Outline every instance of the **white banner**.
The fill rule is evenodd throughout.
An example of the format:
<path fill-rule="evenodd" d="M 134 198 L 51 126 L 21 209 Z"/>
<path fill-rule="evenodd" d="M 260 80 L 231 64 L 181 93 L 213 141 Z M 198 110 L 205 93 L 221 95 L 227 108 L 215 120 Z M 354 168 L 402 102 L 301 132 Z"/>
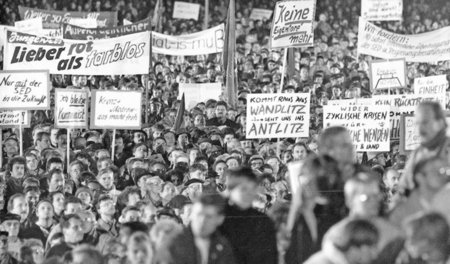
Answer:
<path fill-rule="evenodd" d="M 67 25 L 68 24 L 75 26 L 86 28 L 92 28 L 90 29 L 97 28 L 97 20 L 93 18 L 72 18 L 68 21 Z"/>
<path fill-rule="evenodd" d="M 289 94 L 247 94 L 247 112 L 246 135 L 246 139 L 268 138 L 305 137 L 309 137 L 310 111 L 310 93 L 305 93 Z"/>
<path fill-rule="evenodd" d="M 49 75 L 48 71 L 42 70 L 26 70 L 22 71 L 0 71 L 0 109 L 9 110 L 42 110 L 49 109 L 50 105 L 49 95 L 50 85 Z"/>
<path fill-rule="evenodd" d="M 0 127 L 5 128 L 10 128 L 19 127 L 21 123 L 22 124 L 21 128 L 29 128 L 30 126 L 30 122 L 31 116 L 28 111 L 15 110 L 0 110 Z"/>
<path fill-rule="evenodd" d="M 153 53 L 180 56 L 192 56 L 222 52 L 224 45 L 224 24 L 199 32 L 191 34 L 175 36 L 170 36 L 155 32 L 152 32 L 153 42 L 152 49 Z"/>
<path fill-rule="evenodd" d="M 142 93 L 135 91 L 117 91 L 96 90 L 92 91 L 90 125 L 90 129 L 135 129 L 137 130 L 141 128 L 142 102 Z"/>
<path fill-rule="evenodd" d="M 149 69 L 149 48 L 150 32 L 143 32 L 110 39 L 106 39 L 90 41 L 76 40 L 67 40 L 43 37 L 7 30 L 7 37 L 5 45 L 4 60 L 4 69 L 11 70 L 42 69 L 49 70 L 51 74 L 106 75 L 147 74 Z"/>
<path fill-rule="evenodd" d="M 59 128 L 88 128 L 88 92 L 84 90 L 72 89 L 55 89 L 55 126 Z"/>
<path fill-rule="evenodd" d="M 200 8 L 200 4 L 191 3 L 175 1 L 174 6 L 173 14 L 173 18 L 184 19 L 191 19 L 198 20 Z"/>
<path fill-rule="evenodd" d="M 222 92 L 222 83 L 179 83 L 179 95 L 178 99 L 181 99 L 183 92 L 185 95 L 185 104 L 188 109 L 195 107 L 196 103 L 205 102 L 210 99 L 218 100 Z"/>
<path fill-rule="evenodd" d="M 447 75 L 439 75 L 437 76 L 432 76 L 414 79 L 414 93 L 418 95 L 432 95 L 430 94 L 436 95 L 440 99 L 439 101 L 442 106 L 446 106 L 446 91 L 448 87 Z"/>
<path fill-rule="evenodd" d="M 43 33 L 43 27 L 42 18 L 40 17 L 36 17 L 36 18 L 20 21 L 15 22 L 15 27 L 17 31 L 25 32 L 26 33 L 28 32 L 37 35 L 42 35 Z"/>
<path fill-rule="evenodd" d="M 301 46 L 304 47 L 313 46 L 314 34 L 313 24 L 316 4 L 316 0 L 297 0 L 293 1 L 289 0 L 290 1 L 280 1 L 276 3 L 274 14 L 272 22 L 272 27 L 270 39 L 270 46 L 272 49 L 277 48 Z"/>
<path fill-rule="evenodd" d="M 389 89 L 400 88 L 406 87 L 406 64 L 404 59 L 400 59 L 396 60 L 391 60 L 387 61 L 383 60 L 379 61 L 370 61 L 370 84 L 372 90 Z"/>
<path fill-rule="evenodd" d="M 273 11 L 271 10 L 259 8 L 253 8 L 250 17 L 250 19 L 257 20 L 267 20 L 271 18 L 272 16 Z"/>
<path fill-rule="evenodd" d="M 359 54 L 364 54 L 385 59 L 399 59 L 404 58 L 408 62 L 429 62 L 434 63 L 439 61 L 450 60 L 450 27 L 446 27 L 433 31 L 425 33 L 413 35 L 403 35 L 390 32 L 374 25 L 360 17 L 359 21 L 358 44 L 357 50 Z"/>
<path fill-rule="evenodd" d="M 369 21 L 397 21 L 402 20 L 403 6 L 403 0 L 362 0 L 361 5 L 361 17 Z"/>
<path fill-rule="evenodd" d="M 324 128 L 332 126 L 342 126 L 348 129 L 352 138 L 356 151 L 382 152 L 389 151 L 390 147 L 389 118 L 389 106 L 378 106 L 374 104 L 366 105 L 358 105 L 338 106 L 328 105 L 324 106 L 323 111 L 324 116 L 323 120 L 324 124 Z"/>

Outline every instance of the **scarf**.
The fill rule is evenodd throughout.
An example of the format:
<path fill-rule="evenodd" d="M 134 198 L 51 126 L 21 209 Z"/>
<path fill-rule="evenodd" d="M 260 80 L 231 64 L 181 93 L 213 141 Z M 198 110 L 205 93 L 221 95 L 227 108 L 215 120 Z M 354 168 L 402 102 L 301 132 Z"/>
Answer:
<path fill-rule="evenodd" d="M 446 129 L 442 129 L 436 136 L 435 138 L 428 142 L 421 143 L 421 146 L 428 149 L 435 149 L 444 143 L 446 138 Z"/>

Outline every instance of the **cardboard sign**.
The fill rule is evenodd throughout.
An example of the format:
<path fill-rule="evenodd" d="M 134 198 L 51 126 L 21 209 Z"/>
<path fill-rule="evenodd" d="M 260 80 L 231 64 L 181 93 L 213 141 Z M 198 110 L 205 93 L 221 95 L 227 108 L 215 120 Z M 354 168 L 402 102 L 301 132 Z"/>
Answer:
<path fill-rule="evenodd" d="M 38 35 L 43 34 L 43 29 L 42 18 L 38 17 L 36 18 L 27 20 L 19 21 L 15 22 L 15 27 L 18 31 L 25 32 L 29 32 Z"/>
<path fill-rule="evenodd" d="M 247 97 L 247 111 L 246 138 L 250 139 L 265 138 L 307 137 L 309 137 L 310 111 L 310 93 L 298 93 L 296 94 L 249 94 Z"/>
<path fill-rule="evenodd" d="M 370 84 L 372 90 L 391 89 L 406 87 L 406 65 L 405 60 L 401 59 L 393 60 L 385 61 L 386 60 L 372 61 L 370 63 Z"/>
<path fill-rule="evenodd" d="M 450 60 L 450 27 L 445 27 L 437 30 L 419 34 L 411 35 L 404 35 L 398 34 L 388 31 L 376 26 L 360 17 L 359 22 L 358 41 L 357 54 L 364 54 L 385 59 L 399 59 L 404 58 L 408 62 L 423 62 L 434 63 L 441 61 Z"/>
<path fill-rule="evenodd" d="M 313 46 L 314 35 L 313 24 L 315 14 L 316 0 L 297 0 L 295 1 L 280 1 L 276 3 L 274 14 L 272 22 L 272 27 L 270 39 L 270 47 L 273 48 L 294 47 L 299 46 L 304 47 Z"/>
<path fill-rule="evenodd" d="M 21 19 L 26 20 L 34 18 L 41 17 L 43 22 L 44 29 L 59 29 L 60 25 L 64 23 L 68 23 L 70 19 L 75 18 L 85 18 L 96 19 L 98 27 L 113 27 L 117 26 L 117 11 L 111 12 L 85 12 L 59 11 L 38 9 L 19 6 L 19 12 Z"/>
<path fill-rule="evenodd" d="M 390 141 L 389 106 L 363 105 L 337 106 L 327 105 L 323 109 L 324 119 L 323 117 L 324 127 L 337 126 L 342 126 L 348 129 L 352 138 L 356 151 L 384 152 L 390 150 Z"/>
<path fill-rule="evenodd" d="M 34 35 L 13 31 L 7 30 L 7 37 L 5 45 L 4 60 L 4 69 L 11 70 L 42 69 L 49 70 L 51 74 L 59 74 L 92 75 L 90 74 L 106 75 L 148 74 L 149 66 L 149 57 L 150 32 L 143 32 L 111 39 L 88 41 L 58 39 Z"/>
<path fill-rule="evenodd" d="M 63 38 L 66 39 L 87 40 L 104 39 L 117 37 L 147 31 L 149 27 L 148 18 L 143 20 L 135 23 L 117 27 L 109 28 L 97 28 L 93 29 L 65 24 L 62 26 L 62 30 Z"/>
<path fill-rule="evenodd" d="M 180 56 L 192 56 L 216 53 L 222 52 L 224 45 L 224 24 L 220 24 L 220 25 L 206 30 L 191 34 L 176 36 L 165 35 L 157 32 L 152 32 L 152 49 L 153 53 Z"/>
<path fill-rule="evenodd" d="M 200 8 L 200 4 L 191 3 L 175 1 L 174 6 L 173 14 L 173 18 L 184 19 L 191 19 L 198 20 Z"/>
<path fill-rule="evenodd" d="M 31 115 L 30 115 L 28 111 L 12 110 L 0 110 L 0 127 L 5 128 L 12 128 L 19 127 L 21 123 L 22 124 L 21 128 L 30 128 Z"/>
<path fill-rule="evenodd" d="M 83 90 L 73 89 L 55 89 L 55 126 L 58 128 L 88 128 L 88 95 L 87 91 Z"/>
<path fill-rule="evenodd" d="M 92 91 L 90 126 L 91 129 L 135 129 L 137 130 L 141 128 L 142 102 L 142 93 L 135 91 L 117 91 L 96 90 Z"/>
<path fill-rule="evenodd" d="M 220 94 L 221 96 L 222 84 L 220 83 L 179 83 L 179 99 L 181 99 L 183 92 L 185 96 L 185 103 L 188 109 L 195 107 L 197 103 L 201 102 L 205 102 L 210 99 L 219 100 Z"/>
<path fill-rule="evenodd" d="M 404 150 L 409 151 L 411 151 L 417 148 L 420 144 L 420 137 L 417 126 L 416 127 L 415 121 L 415 117 L 410 115 L 406 115 L 408 116 L 403 116 L 403 120 L 402 120 L 404 132 L 402 138 L 404 142 Z"/>
<path fill-rule="evenodd" d="M 403 0 L 362 0 L 361 5 L 361 17 L 369 21 L 397 21 L 402 20 L 403 6 Z"/>
<path fill-rule="evenodd" d="M 414 93 L 418 95 L 429 95 L 433 94 L 437 96 L 441 100 L 439 100 L 442 106 L 446 106 L 446 91 L 448 87 L 447 75 L 439 75 L 437 76 L 432 76 L 414 79 Z"/>
<path fill-rule="evenodd" d="M 7 110 L 43 110 L 50 108 L 49 92 L 51 85 L 49 78 L 49 72 L 44 70 L 29 70 L 25 71 L 0 71 L 0 109 Z"/>
<path fill-rule="evenodd" d="M 272 16 L 273 11 L 272 10 L 257 8 L 253 8 L 251 13 L 250 15 L 250 19 L 257 20 L 267 20 L 271 18 Z"/>

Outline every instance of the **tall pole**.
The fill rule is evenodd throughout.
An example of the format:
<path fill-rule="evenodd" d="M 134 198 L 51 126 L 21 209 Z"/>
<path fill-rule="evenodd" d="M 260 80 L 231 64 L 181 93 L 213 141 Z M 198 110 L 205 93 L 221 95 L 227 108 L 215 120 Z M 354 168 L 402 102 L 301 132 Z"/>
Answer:
<path fill-rule="evenodd" d="M 208 29 L 209 19 L 209 0 L 205 0 L 205 6 L 204 23 L 204 30 Z"/>

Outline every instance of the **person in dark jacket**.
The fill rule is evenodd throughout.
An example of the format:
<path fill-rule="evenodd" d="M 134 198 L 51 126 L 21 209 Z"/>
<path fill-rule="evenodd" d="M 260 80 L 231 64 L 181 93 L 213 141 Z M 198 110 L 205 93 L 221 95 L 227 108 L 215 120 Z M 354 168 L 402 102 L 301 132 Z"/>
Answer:
<path fill-rule="evenodd" d="M 225 221 L 219 229 L 230 242 L 234 250 L 236 258 L 238 264 L 276 264 L 278 258 L 275 229 L 274 224 L 267 215 L 258 211 L 251 206 L 257 196 L 258 182 L 257 177 L 250 168 L 239 167 L 225 171 L 229 196 L 228 204 L 225 209 Z"/>
<path fill-rule="evenodd" d="M 156 263 L 161 264 L 169 264 L 173 263 L 182 264 L 232 264 L 236 263 L 231 246 L 226 238 L 216 230 L 224 222 L 224 217 L 225 199 L 218 194 L 211 195 L 203 195 L 194 203 L 191 214 L 191 224 L 179 233 L 169 238 L 165 245 L 164 244 L 158 252 Z"/>

